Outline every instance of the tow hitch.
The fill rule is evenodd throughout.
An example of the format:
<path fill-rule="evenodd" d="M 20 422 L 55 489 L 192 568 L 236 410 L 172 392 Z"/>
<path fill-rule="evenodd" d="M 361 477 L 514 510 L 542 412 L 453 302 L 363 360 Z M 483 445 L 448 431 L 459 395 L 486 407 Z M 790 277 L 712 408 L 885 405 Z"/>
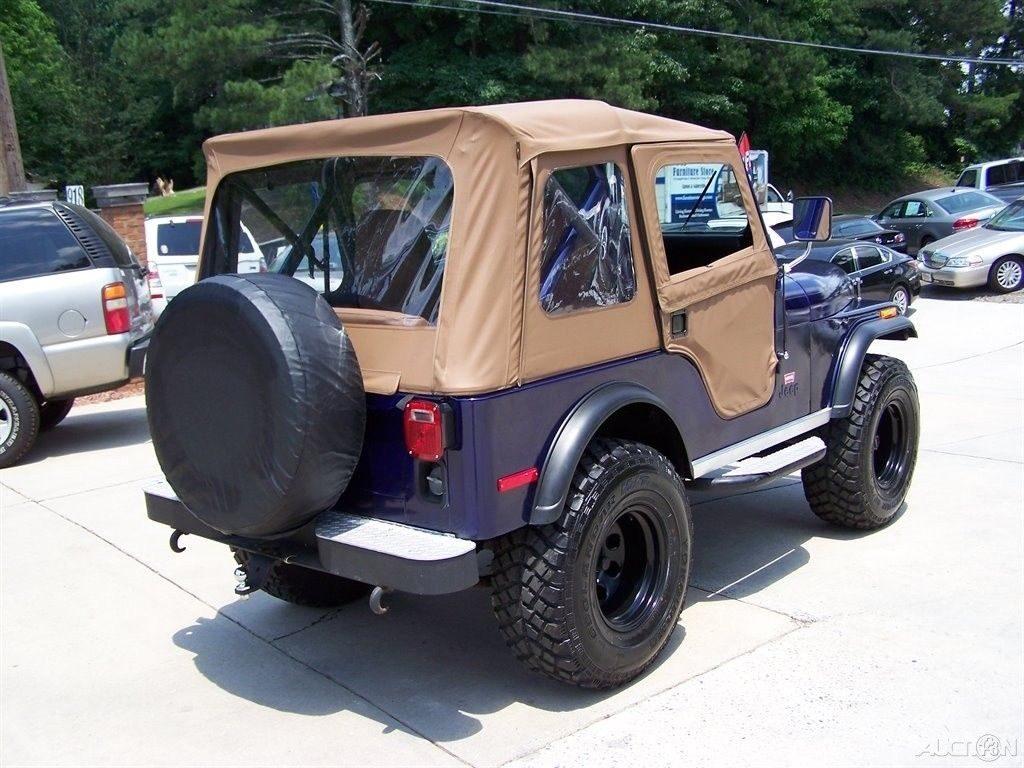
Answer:
<path fill-rule="evenodd" d="M 262 588 L 265 583 L 274 562 L 270 557 L 253 553 L 249 553 L 246 564 L 235 569 L 234 574 L 237 583 L 234 589 L 236 595 L 246 597 Z"/>

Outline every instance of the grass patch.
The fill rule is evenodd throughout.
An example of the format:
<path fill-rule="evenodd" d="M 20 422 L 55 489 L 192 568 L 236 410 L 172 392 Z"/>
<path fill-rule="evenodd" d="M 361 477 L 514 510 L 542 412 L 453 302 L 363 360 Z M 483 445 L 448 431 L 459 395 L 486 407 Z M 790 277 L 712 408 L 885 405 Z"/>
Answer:
<path fill-rule="evenodd" d="M 151 197 L 146 200 L 143 207 L 146 216 L 155 216 L 178 215 L 193 213 L 202 213 L 204 208 L 206 190 L 204 186 L 178 192 L 166 197 Z"/>

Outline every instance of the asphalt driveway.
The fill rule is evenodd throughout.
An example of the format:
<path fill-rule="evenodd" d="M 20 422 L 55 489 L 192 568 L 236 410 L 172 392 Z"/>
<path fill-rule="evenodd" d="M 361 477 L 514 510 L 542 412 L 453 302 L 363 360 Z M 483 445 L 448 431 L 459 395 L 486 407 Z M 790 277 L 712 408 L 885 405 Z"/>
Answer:
<path fill-rule="evenodd" d="M 797 475 L 761 491 L 724 499 L 694 495 L 695 559 L 689 602 L 668 650 L 650 674 L 620 691 L 602 695 L 564 687 L 522 670 L 505 649 L 492 620 L 484 588 L 444 597 L 393 596 L 389 614 L 375 617 L 362 602 L 332 612 L 298 608 L 258 593 L 245 601 L 233 596 L 233 561 L 223 547 L 187 536 L 181 556 L 166 546 L 169 531 L 146 520 L 141 489 L 159 476 L 140 398 L 77 408 L 21 465 L 0 471 L 0 765 L 19 765 L 563 765 L 979 765 L 975 754 L 996 744 L 997 764 L 1020 765 L 1024 759 L 1024 305 L 924 299 L 914 306 L 921 340 L 877 345 L 908 360 L 919 383 L 923 413 L 922 449 L 906 513 L 886 530 L 864 535 L 830 528 L 809 513 Z"/>

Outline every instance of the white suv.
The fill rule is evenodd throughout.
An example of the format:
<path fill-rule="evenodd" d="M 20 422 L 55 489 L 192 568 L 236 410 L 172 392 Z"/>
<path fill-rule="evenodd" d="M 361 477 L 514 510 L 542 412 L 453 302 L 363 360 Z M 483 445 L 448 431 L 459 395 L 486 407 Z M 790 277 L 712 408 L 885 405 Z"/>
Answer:
<path fill-rule="evenodd" d="M 149 283 L 155 313 L 158 317 L 168 301 L 195 282 L 203 216 L 179 216 L 153 217 L 145 221 Z M 238 273 L 266 272 L 266 265 L 255 239 L 247 228 L 242 224 L 242 239 L 239 250 Z"/>
<path fill-rule="evenodd" d="M 31 448 L 39 431 L 55 427 L 67 414 L 77 396 L 114 388 L 141 375 L 154 319 L 144 270 L 120 237 L 99 216 L 82 207 L 66 203 L 4 204 L 0 199 L 0 468 L 14 464 Z"/>

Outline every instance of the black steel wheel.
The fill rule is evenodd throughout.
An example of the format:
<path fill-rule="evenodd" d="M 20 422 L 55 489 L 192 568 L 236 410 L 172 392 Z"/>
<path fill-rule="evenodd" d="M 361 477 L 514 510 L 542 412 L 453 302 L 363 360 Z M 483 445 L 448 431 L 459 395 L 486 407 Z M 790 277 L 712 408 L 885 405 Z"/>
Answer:
<path fill-rule="evenodd" d="M 805 495 L 813 512 L 828 522 L 848 528 L 873 529 L 888 525 L 900 514 L 909 488 L 916 462 L 919 437 L 919 408 L 916 386 L 910 372 L 902 361 L 883 356 L 866 355 L 852 410 L 848 417 L 831 421 L 821 432 L 828 451 L 822 461 L 802 470 Z"/>
<path fill-rule="evenodd" d="M 507 643 L 526 665 L 558 680 L 589 688 L 607 688 L 621 685 L 641 674 L 665 647 L 681 612 L 689 575 L 692 528 L 682 482 L 667 458 L 646 445 L 626 441 L 597 439 L 588 448 L 578 468 L 562 517 L 555 524 L 522 529 L 498 541 L 495 547 L 495 572 L 492 579 L 492 605 Z"/>

